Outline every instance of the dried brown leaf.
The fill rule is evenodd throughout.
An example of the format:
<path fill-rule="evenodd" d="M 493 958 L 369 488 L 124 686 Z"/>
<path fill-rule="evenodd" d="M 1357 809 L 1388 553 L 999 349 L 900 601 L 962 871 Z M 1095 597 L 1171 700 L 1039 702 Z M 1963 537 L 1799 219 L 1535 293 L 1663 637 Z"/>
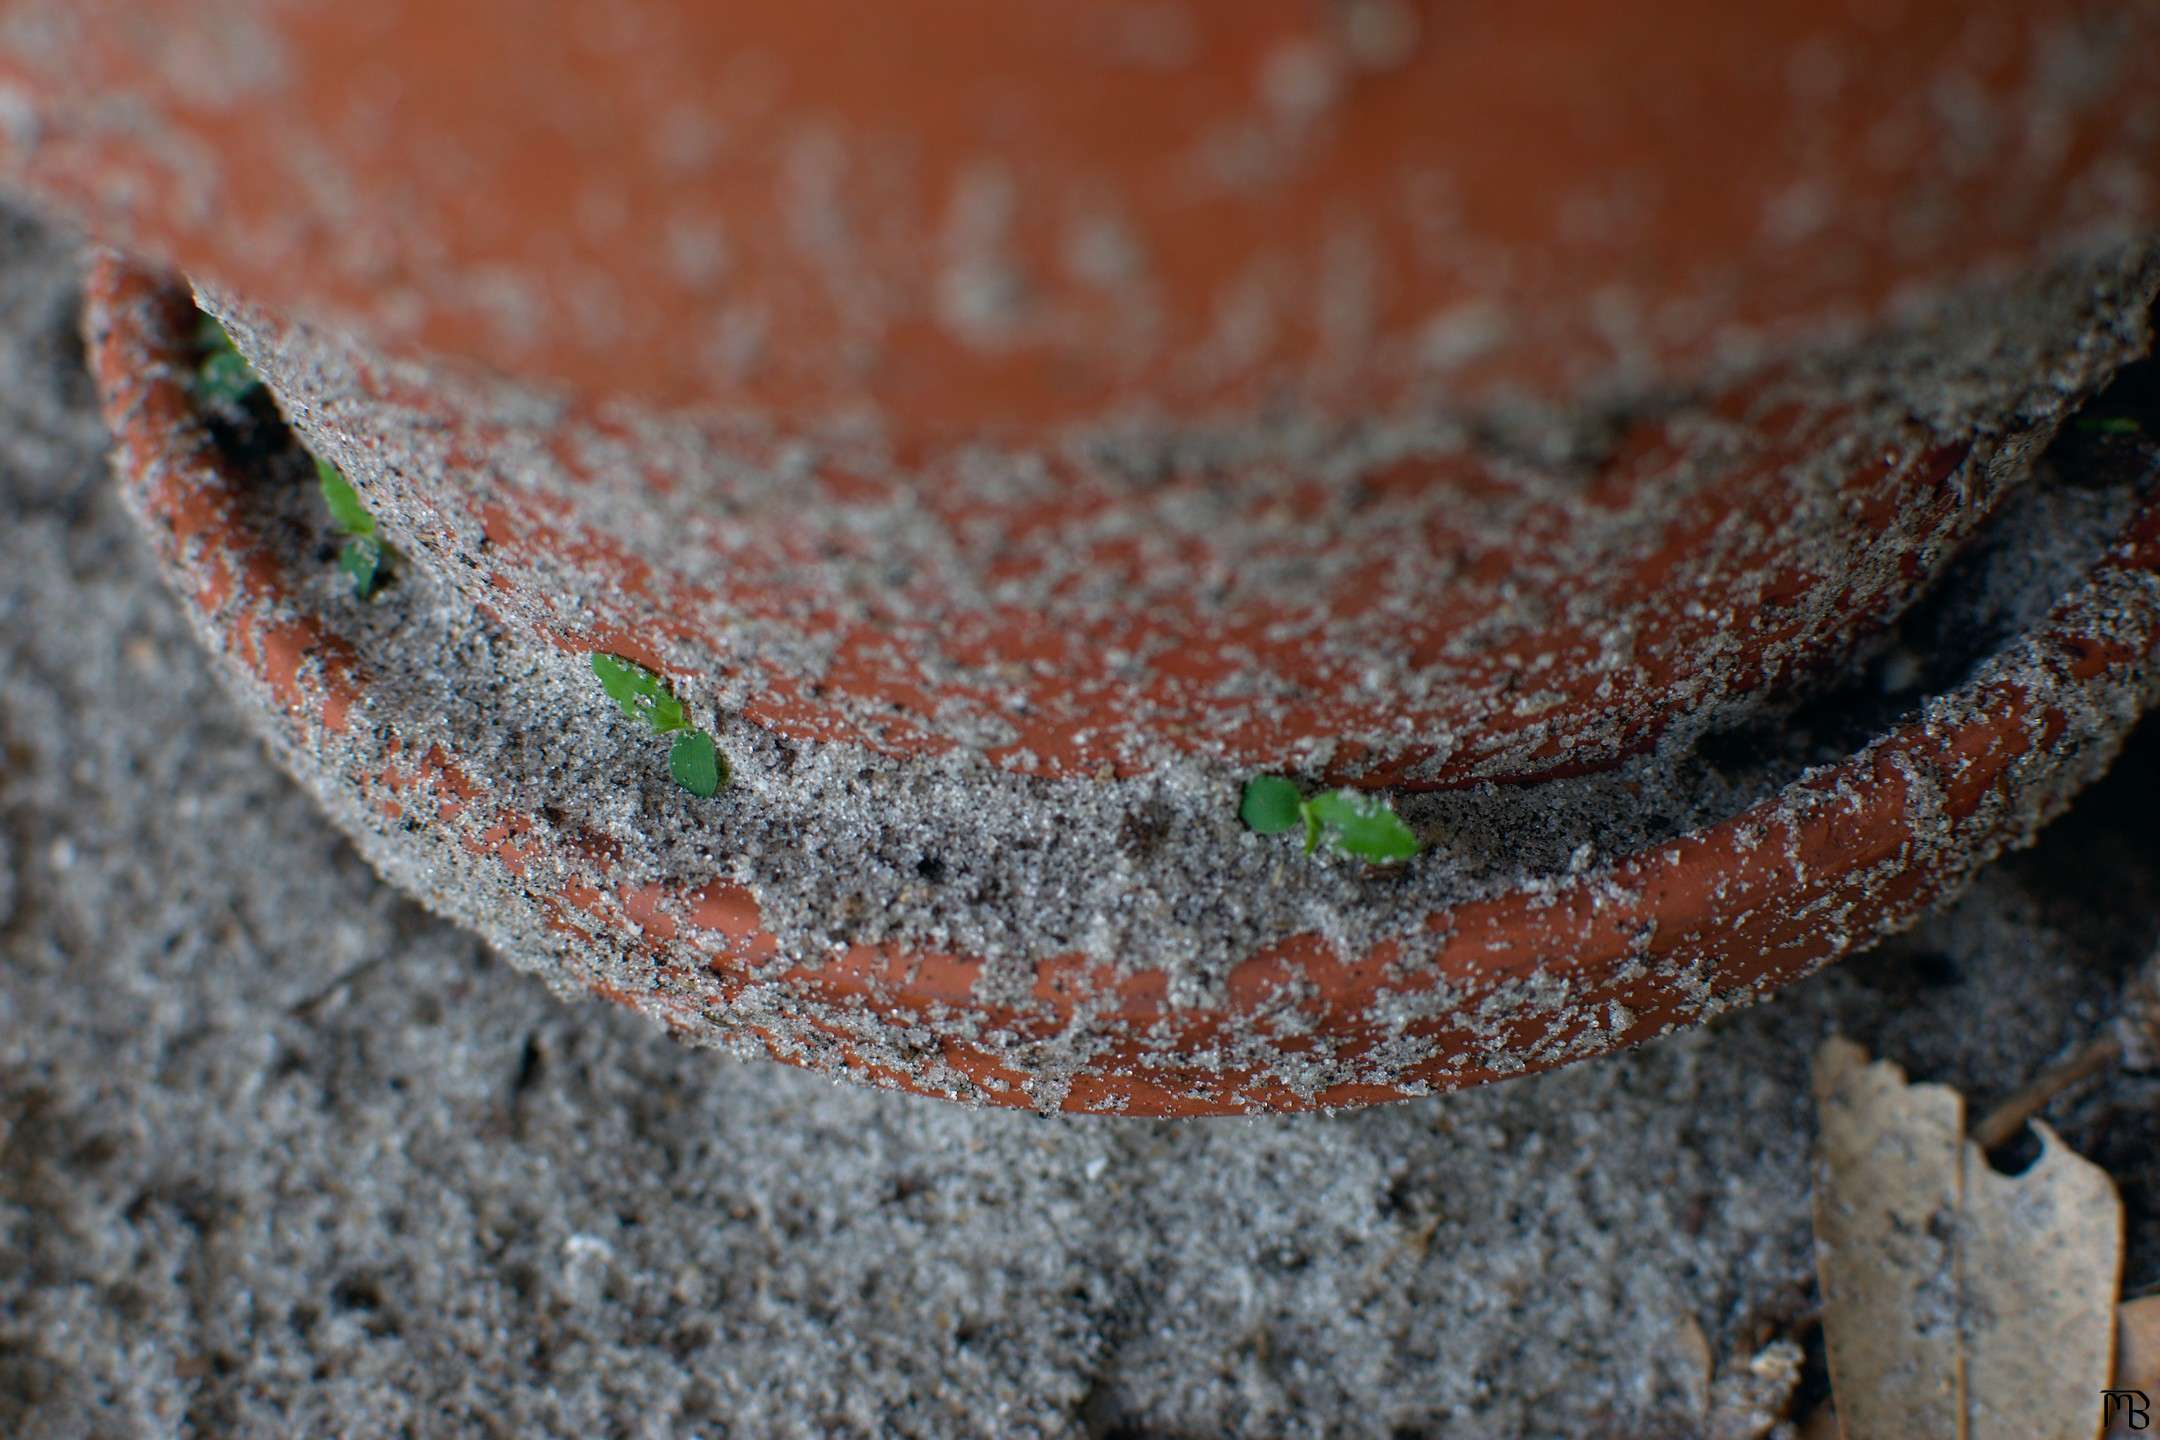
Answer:
<path fill-rule="evenodd" d="M 1963 1135 L 1963 1097 L 1946 1086 L 1908 1084 L 1902 1071 L 1844 1040 L 1831 1040 L 1818 1056 L 1815 1088 L 1823 1125 L 1815 1197 L 1818 1266 L 1833 1387 L 1847 1440 L 2090 1440 L 2099 1424 L 2099 1391 L 2107 1385 L 2121 1247 L 2121 1206 L 2110 1179 L 2041 1126 L 2042 1158 L 2018 1177 L 2001 1175 Z"/>
<path fill-rule="evenodd" d="M 1832 1383 L 1848 1440 L 1963 1440 L 1961 1353 L 1957 1334 L 1956 1271 L 1953 1237 L 1961 1187 L 1962 1098 L 1947 1086 L 1907 1085 L 1902 1070 L 1886 1063 L 1869 1064 L 1865 1050 L 1848 1041 L 1832 1038 L 1818 1055 L 1814 1084 L 1822 1128 L 1814 1198 L 1816 1248 Z"/>
<path fill-rule="evenodd" d="M 2160 1398 L 2160 1295 L 2150 1295 L 2122 1303 L 2117 1312 L 2115 1369 L 2113 1382 L 2114 1388 L 2139 1390 L 2151 1397 Z"/>

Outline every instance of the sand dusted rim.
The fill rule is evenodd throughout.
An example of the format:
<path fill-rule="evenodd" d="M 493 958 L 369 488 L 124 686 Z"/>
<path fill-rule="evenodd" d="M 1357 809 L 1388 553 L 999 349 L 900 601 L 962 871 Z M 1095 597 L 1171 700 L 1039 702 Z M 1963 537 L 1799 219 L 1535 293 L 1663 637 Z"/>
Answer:
<path fill-rule="evenodd" d="M 467 599 L 561 650 L 631 654 L 761 727 L 807 744 L 849 744 L 897 758 L 971 754 L 1007 773 L 1053 779 L 1159 776 L 1195 759 L 1367 786 L 1437 788 L 1588 773 L 1807 689 L 1921 596 L 2018 485 L 2063 413 L 2142 351 L 2141 317 L 2160 279 L 2152 247 L 2129 245 L 1954 298 L 1906 324 L 1708 387 L 1514 423 L 1442 412 L 1414 421 L 1337 424 L 1296 408 L 1190 426 L 1070 429 L 1031 448 L 978 441 L 899 452 L 877 439 L 794 441 L 764 425 L 658 416 L 637 406 L 567 407 L 532 388 L 384 358 L 343 337 L 216 293 L 211 301 L 314 452 L 332 461 Z"/>
<path fill-rule="evenodd" d="M 350 605 L 322 563 L 291 455 L 243 457 L 222 450 L 186 389 L 193 307 L 187 293 L 149 273 L 106 259 L 92 278 L 87 334 L 130 501 L 210 647 L 286 761 L 385 873 L 565 989 L 586 989 L 635 1008 L 688 1038 L 947 1099 L 1069 1111 L 1178 1116 L 1346 1107 L 1458 1087 L 1586 1058 L 1753 999 L 1908 920 L 2005 847 L 2022 842 L 2100 770 L 2153 694 L 2160 629 L 2160 507 L 2142 475 L 2111 520 L 2112 543 L 2038 623 L 1862 748 L 1732 812 L 1624 854 L 1584 847 L 1575 864 L 1438 909 L 1352 875 L 1340 885 L 1398 938 L 1352 948 L 1293 925 L 1201 978 L 1093 954 L 955 953 L 875 939 L 807 958 L 769 896 L 736 882 L 724 846 L 732 825 L 755 831 L 756 786 L 718 821 L 647 804 L 629 829 L 590 809 L 596 780 L 635 789 L 637 766 L 551 750 L 550 721 L 573 690 L 574 658 L 471 606 L 418 532 L 392 534 L 415 558 L 404 596 L 372 607 Z M 1038 806 L 1072 803 L 1135 781 L 1007 779 Z M 413 655 L 449 650 L 482 686 L 463 696 L 429 684 Z M 1209 836 L 1227 866 L 1274 863 L 1231 823 Z M 712 844 L 684 849 L 652 820 L 701 824 Z M 863 863 L 840 845 L 824 865 Z"/>

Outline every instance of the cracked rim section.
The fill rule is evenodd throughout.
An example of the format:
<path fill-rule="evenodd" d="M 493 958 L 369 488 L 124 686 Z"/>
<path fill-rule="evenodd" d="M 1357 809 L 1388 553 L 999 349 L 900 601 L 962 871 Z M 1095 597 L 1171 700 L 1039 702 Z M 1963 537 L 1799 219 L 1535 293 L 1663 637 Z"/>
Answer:
<path fill-rule="evenodd" d="M 1927 701 L 1919 718 L 1727 820 L 1581 875 L 1464 904 L 1423 918 L 1433 952 L 1409 964 L 1392 944 L 1346 958 L 1309 934 L 1263 948 L 1233 969 L 1216 1004 L 1173 1005 L 1162 976 L 1066 957 L 1037 965 L 1032 992 L 992 1006 L 976 994 L 981 960 L 864 944 L 816 967 L 779 960 L 750 893 L 705 874 L 626 886 L 622 857 L 503 806 L 484 759 L 406 742 L 416 728 L 381 698 L 398 654 L 317 605 L 243 504 L 249 482 L 213 444 L 185 388 L 192 301 L 170 283 L 107 259 L 92 277 L 88 333 L 128 497 L 199 629 L 284 758 L 385 872 L 552 980 L 630 1005 L 687 1037 L 931 1096 L 1042 1109 L 1182 1116 L 1354 1106 L 1483 1082 L 1596 1055 L 1751 1000 L 1910 919 L 2007 846 L 2024 841 L 2101 767 L 2152 695 L 2160 616 L 2160 503 L 2143 504 L 2084 584 L 2057 604 L 2042 628 L 2002 649 L 1959 688 Z"/>

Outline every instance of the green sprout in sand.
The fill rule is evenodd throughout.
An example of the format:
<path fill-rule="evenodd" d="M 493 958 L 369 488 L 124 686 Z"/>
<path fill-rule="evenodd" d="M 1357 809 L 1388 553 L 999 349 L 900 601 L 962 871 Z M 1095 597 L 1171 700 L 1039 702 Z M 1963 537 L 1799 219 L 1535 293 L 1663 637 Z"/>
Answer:
<path fill-rule="evenodd" d="M 1325 837 L 1343 852 L 1376 863 L 1396 862 L 1414 856 L 1421 847 L 1417 839 L 1384 799 L 1343 788 L 1306 799 L 1292 780 L 1278 776 L 1259 776 L 1247 782 L 1241 796 L 1240 816 L 1249 829 L 1263 835 L 1276 835 L 1303 826 L 1306 854 L 1313 853 Z"/>
<path fill-rule="evenodd" d="M 701 798 L 709 798 L 730 780 L 729 766 L 710 735 L 693 727 L 683 704 L 669 691 L 660 675 L 632 661 L 596 651 L 589 660 L 605 691 L 630 718 L 644 721 L 655 735 L 679 733 L 669 755 L 670 776 L 684 789 Z"/>
<path fill-rule="evenodd" d="M 339 558 L 340 567 L 353 583 L 357 599 L 370 599 L 384 578 L 387 557 L 392 553 L 379 539 L 376 522 L 355 490 L 336 467 L 315 457 L 319 488 L 335 524 L 348 537 Z"/>
<path fill-rule="evenodd" d="M 387 576 L 392 551 L 379 538 L 376 522 L 353 487 L 336 467 L 312 455 L 320 491 L 336 527 L 347 537 L 339 556 L 339 567 L 353 583 L 356 596 L 363 601 L 372 597 Z M 200 402 L 231 406 L 243 405 L 264 383 L 234 345 L 222 323 L 205 311 L 199 314 L 195 342 L 202 357 L 189 387 Z"/>
<path fill-rule="evenodd" d="M 242 402 L 263 383 L 248 362 L 238 351 L 221 323 L 213 316 L 203 312 L 200 316 L 195 340 L 203 357 L 190 386 L 200 401 L 237 404 Z"/>

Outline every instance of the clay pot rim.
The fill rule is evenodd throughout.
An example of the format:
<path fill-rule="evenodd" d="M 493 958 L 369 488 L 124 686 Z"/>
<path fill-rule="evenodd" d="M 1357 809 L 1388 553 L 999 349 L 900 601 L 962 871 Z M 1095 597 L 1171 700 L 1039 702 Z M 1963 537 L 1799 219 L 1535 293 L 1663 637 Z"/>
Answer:
<path fill-rule="evenodd" d="M 1646 968 L 1659 993 L 1692 973 L 1704 994 L 1691 1011 L 1625 1006 L 1554 1047 L 1552 1015 L 1530 1015 L 1494 1056 L 1455 1051 L 1385 1078 L 1300 1088 L 1256 1067 L 1221 1073 L 1180 1052 L 1110 1047 L 1064 1078 L 1052 1108 L 1001 1053 L 948 1035 L 939 1046 L 945 1082 L 857 1056 L 844 1043 L 827 1050 L 786 1049 L 759 1031 L 775 1058 L 919 1093 L 1030 1108 L 1166 1117 L 1334 1109 L 1420 1095 L 1592 1058 L 1765 993 L 1913 917 L 2045 817 L 2084 776 L 2061 756 L 2032 767 L 2034 725 L 2052 735 L 2068 722 L 2059 704 L 2100 685 L 2138 682 L 2140 663 L 2160 646 L 2160 585 L 2098 637 L 2076 624 L 2079 609 L 2109 573 L 2160 575 L 2160 495 L 2143 502 L 2088 579 L 2057 602 L 2032 639 L 2054 657 L 2037 683 L 1977 673 L 1906 722 L 1838 762 L 1810 770 L 1743 812 L 1579 876 L 1482 898 L 1426 918 L 1449 946 L 1429 967 L 1398 974 L 1386 953 L 1342 960 L 1309 935 L 1276 943 L 1236 968 L 1221 1009 L 1172 1008 L 1162 992 L 1082 969 L 1045 977 L 1037 998 L 1108 1000 L 1107 1014 L 1129 1034 L 1165 1025 L 1185 1037 L 1280 1004 L 1295 981 L 1318 988 L 1318 1023 L 1302 1033 L 1324 1041 L 1370 1038 L 1376 1002 L 1454 987 L 1471 996 L 1542 977 L 1591 996 Z M 86 332 L 129 497 L 204 637 L 282 701 L 268 716 L 288 757 L 305 757 L 312 725 L 343 731 L 353 722 L 356 659 L 306 607 L 289 572 L 269 564 L 228 503 L 246 478 L 208 445 L 184 380 L 188 336 L 173 324 L 173 284 L 109 255 L 97 261 L 87 289 Z M 949 956 L 889 954 L 799 977 L 832 1006 L 916 1026 L 970 1004 L 968 961 Z M 235 644 L 218 615 L 239 582 L 303 613 L 293 633 Z M 1915 859 L 1910 829 L 1914 767 L 1970 801 L 1962 814 L 1945 805 L 1956 833 Z M 1827 896 L 1849 905 L 1834 941 L 1786 923 Z M 662 997 L 631 995 L 588 975 L 588 989 L 683 1028 Z M 2140 705 L 2107 706 L 2096 751 L 2120 741 Z M 1946 726 L 1934 712 L 1950 704 L 1967 718 Z M 1643 936 L 1681 938 L 1644 955 Z M 732 933 L 736 952 L 763 933 Z M 1763 920 L 1764 885 L 1780 911 Z M 320 783 L 350 779 L 325 767 Z"/>

